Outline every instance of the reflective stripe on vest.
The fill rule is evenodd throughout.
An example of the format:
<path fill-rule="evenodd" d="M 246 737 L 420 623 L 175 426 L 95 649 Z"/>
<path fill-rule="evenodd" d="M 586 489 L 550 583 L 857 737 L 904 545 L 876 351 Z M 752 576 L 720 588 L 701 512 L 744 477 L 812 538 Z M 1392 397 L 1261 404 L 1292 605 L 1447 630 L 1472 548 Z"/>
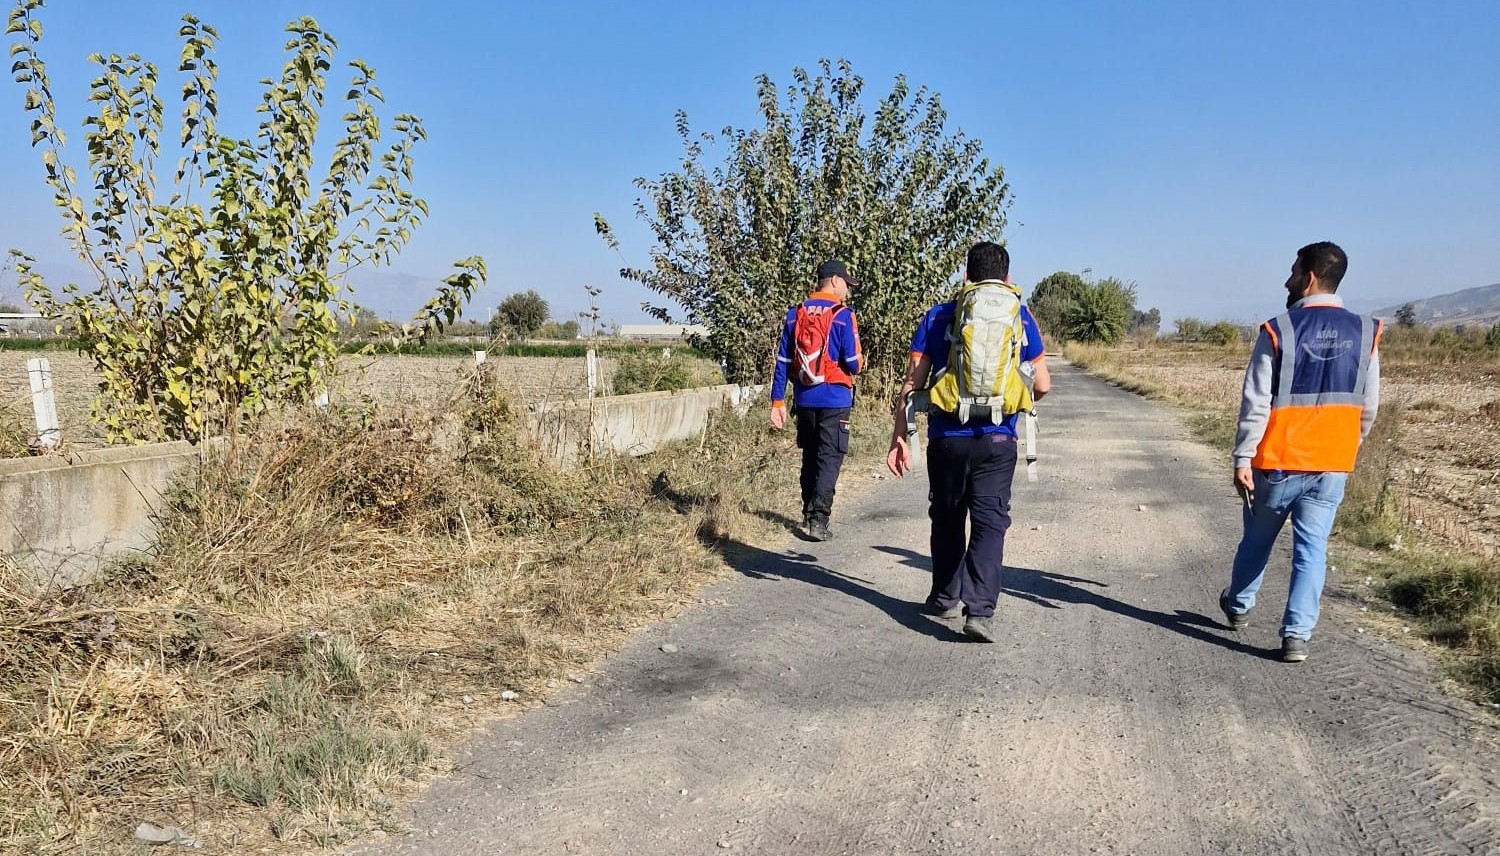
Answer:
<path fill-rule="evenodd" d="M 1264 323 L 1275 352 L 1271 410 L 1267 428 L 1251 464 L 1257 469 L 1314 472 L 1350 472 L 1354 467 L 1359 448 L 1366 387 L 1371 359 L 1381 331 L 1380 322 L 1334 306 L 1314 306 L 1297 309 Z"/>

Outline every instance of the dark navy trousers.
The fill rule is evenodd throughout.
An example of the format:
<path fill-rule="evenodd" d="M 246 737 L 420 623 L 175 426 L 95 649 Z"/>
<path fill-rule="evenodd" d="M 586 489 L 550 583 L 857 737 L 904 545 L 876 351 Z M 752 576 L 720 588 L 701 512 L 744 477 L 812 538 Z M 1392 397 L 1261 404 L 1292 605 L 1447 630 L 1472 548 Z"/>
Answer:
<path fill-rule="evenodd" d="M 796 412 L 797 442 L 802 451 L 801 486 L 804 518 L 827 523 L 830 516 L 837 483 L 844 458 L 849 448 L 849 419 L 851 408 L 798 408 Z"/>
<path fill-rule="evenodd" d="M 931 547 L 933 579 L 929 602 L 945 609 L 963 601 L 972 617 L 992 616 L 1001 590 L 1005 535 L 1011 523 L 1010 510 L 1012 482 L 1017 462 L 1017 438 L 999 433 L 975 437 L 936 438 L 929 442 L 927 457 L 930 491 Z"/>

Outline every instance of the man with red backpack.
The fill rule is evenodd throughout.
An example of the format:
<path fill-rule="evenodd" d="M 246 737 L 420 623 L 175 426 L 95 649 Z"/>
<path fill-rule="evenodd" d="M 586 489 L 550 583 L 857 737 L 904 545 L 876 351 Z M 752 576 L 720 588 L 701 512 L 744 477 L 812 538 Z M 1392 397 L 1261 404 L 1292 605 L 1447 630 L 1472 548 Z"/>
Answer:
<path fill-rule="evenodd" d="M 778 429 L 784 428 L 787 420 L 786 389 L 788 378 L 792 383 L 798 446 L 802 449 L 801 485 L 804 530 L 812 540 L 825 541 L 832 537 L 828 525 L 839 473 L 849 444 L 849 419 L 853 401 L 853 377 L 862 369 L 862 355 L 855 314 L 845 303 L 852 287 L 857 287 L 843 262 L 829 259 L 817 268 L 817 286 L 807 299 L 788 311 L 779 343 L 771 393 L 771 423 Z"/>

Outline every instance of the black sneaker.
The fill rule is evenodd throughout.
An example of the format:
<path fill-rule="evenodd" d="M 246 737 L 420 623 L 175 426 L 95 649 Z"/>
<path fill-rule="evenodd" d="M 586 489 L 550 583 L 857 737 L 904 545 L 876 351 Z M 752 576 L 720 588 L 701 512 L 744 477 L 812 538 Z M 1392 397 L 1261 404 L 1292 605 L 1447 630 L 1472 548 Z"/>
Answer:
<path fill-rule="evenodd" d="M 1248 613 L 1233 613 L 1230 608 L 1227 588 L 1222 590 L 1219 599 L 1219 606 L 1230 629 L 1236 631 L 1240 630 L 1248 625 Z"/>
<path fill-rule="evenodd" d="M 1290 663 L 1304 662 L 1309 656 L 1309 641 L 1293 637 L 1285 637 L 1282 641 L 1282 661 Z"/>
<path fill-rule="evenodd" d="M 953 619 L 963 616 L 965 607 L 961 602 L 956 603 L 949 607 L 942 607 L 930 600 L 925 602 L 922 608 L 922 612 L 927 615 L 942 619 Z"/>
<path fill-rule="evenodd" d="M 993 643 L 995 639 L 993 628 L 993 616 L 976 616 L 970 615 L 965 622 L 962 631 L 965 636 L 980 642 Z"/>
<path fill-rule="evenodd" d="M 818 520 L 814 519 L 807 527 L 807 533 L 810 538 L 815 541 L 822 542 L 830 540 L 832 536 L 831 532 L 826 521 Z"/>

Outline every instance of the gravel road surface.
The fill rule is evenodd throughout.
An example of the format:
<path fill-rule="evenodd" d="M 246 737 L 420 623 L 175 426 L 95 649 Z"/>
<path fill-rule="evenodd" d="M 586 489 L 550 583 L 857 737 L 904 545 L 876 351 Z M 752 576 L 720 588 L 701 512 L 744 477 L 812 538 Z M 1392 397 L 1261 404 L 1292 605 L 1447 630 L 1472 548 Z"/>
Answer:
<path fill-rule="evenodd" d="M 738 574 L 706 592 L 707 603 L 649 631 L 580 684 L 559 691 L 541 708 L 501 722 L 457 750 L 460 770 L 429 789 L 407 818 L 413 832 L 360 845 L 358 854 L 709 854 L 1472 854 L 1500 852 L 1500 784 L 1492 723 L 1465 703 L 1444 697 L 1428 657 L 1357 629 L 1358 609 L 1330 595 L 1307 663 L 1289 666 L 1276 659 L 1286 576 L 1285 544 L 1249 628 L 1236 635 L 1221 625 L 1215 602 L 1239 531 L 1226 461 L 1190 441 L 1172 412 L 1059 365 L 1042 414 L 1042 481 L 1017 481 L 996 645 L 966 642 L 958 626 L 918 614 L 929 575 L 925 477 L 884 481 L 835 510 L 835 541 L 815 545 L 791 538 L 773 548 L 723 544 Z M 845 480 L 871 480 L 869 468 L 850 468 Z"/>

